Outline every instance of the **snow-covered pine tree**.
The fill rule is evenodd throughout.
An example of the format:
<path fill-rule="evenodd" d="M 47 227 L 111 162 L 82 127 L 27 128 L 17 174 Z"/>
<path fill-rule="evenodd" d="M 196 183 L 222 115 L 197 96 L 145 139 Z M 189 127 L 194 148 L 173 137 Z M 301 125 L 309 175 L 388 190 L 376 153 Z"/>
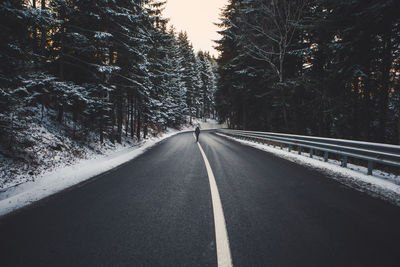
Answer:
<path fill-rule="evenodd" d="M 0 97 L 0 113 L 2 117 L 0 119 L 1 123 L 0 127 L 0 131 L 4 133 L 8 127 L 6 121 L 5 112 L 9 110 L 17 99 L 13 97 L 13 90 L 21 83 L 17 75 L 24 71 L 29 58 L 27 54 L 29 52 L 24 49 L 29 41 L 28 31 L 25 25 L 26 21 L 23 15 L 23 1 L 2 1 L 0 4 L 0 25 L 1 29 L 0 34 Z"/>
<path fill-rule="evenodd" d="M 53 10 L 58 14 L 59 24 L 58 30 L 54 37 L 59 47 L 56 51 L 57 55 L 55 56 L 58 67 L 58 75 L 61 80 L 67 80 L 86 87 L 88 96 L 93 96 L 96 103 L 96 107 L 102 110 L 94 110 L 92 99 L 74 97 L 74 99 L 85 99 L 88 103 L 80 104 L 65 98 L 66 94 L 61 90 L 56 90 L 54 93 L 58 112 L 57 119 L 60 123 L 63 119 L 64 111 L 71 111 L 73 114 L 73 119 L 75 122 L 79 115 L 90 117 L 92 120 L 83 120 L 88 128 L 93 130 L 99 132 L 100 140 L 103 141 L 105 125 L 110 125 L 107 121 L 108 116 L 104 116 L 109 110 L 108 105 L 109 95 L 111 90 L 110 85 L 110 79 L 113 73 L 119 69 L 118 66 L 114 66 L 111 57 L 111 45 L 113 36 L 109 31 L 106 21 L 107 15 L 106 11 L 110 9 L 107 1 L 96 1 L 96 3 L 89 1 L 67 1 L 53 0 L 52 5 Z M 100 114 L 101 119 L 96 117 L 95 114 Z M 76 96 L 81 95 L 80 92 L 76 92 Z M 75 88 L 82 88 L 79 85 Z"/>
<path fill-rule="evenodd" d="M 202 104 L 201 111 L 201 117 L 206 119 L 212 117 L 214 110 L 214 96 L 216 89 L 216 73 L 213 64 L 211 56 L 207 52 L 199 51 L 197 54 L 198 63 L 199 67 L 198 68 L 200 76 L 202 82 L 201 91 L 201 99 L 202 97 L 201 104 Z"/>
<path fill-rule="evenodd" d="M 182 78 L 183 76 L 183 65 L 184 59 L 176 39 L 176 35 L 173 27 L 168 32 L 168 40 L 166 43 L 166 55 L 164 60 L 165 64 L 164 74 L 166 93 L 162 102 L 166 114 L 167 126 L 173 127 L 177 127 L 185 122 L 186 100 L 185 102 L 186 88 Z"/>
<path fill-rule="evenodd" d="M 186 115 L 189 116 L 189 122 L 192 123 L 192 118 L 195 117 L 200 109 L 199 101 L 200 97 L 199 93 L 201 86 L 201 82 L 197 68 L 196 58 L 194 53 L 193 48 L 188 39 L 187 33 L 181 31 L 178 35 L 177 39 L 180 50 L 181 55 L 185 58 L 182 65 L 182 81 L 184 82 L 186 90 L 186 102 L 187 108 Z"/>
<path fill-rule="evenodd" d="M 42 39 L 42 45 L 38 44 L 37 34 L 45 32 L 54 22 L 52 14 L 46 10 L 42 10 L 22 0 L 20 1 L 2 1 L 0 4 L 0 100 L 0 135 L 5 140 L 15 140 L 16 133 L 13 129 L 18 128 L 23 129 L 26 123 L 18 123 L 21 119 L 25 120 L 26 114 L 27 106 L 36 104 L 42 89 L 30 85 L 28 81 L 33 77 L 34 83 L 38 82 L 41 83 L 40 78 L 47 79 L 48 75 L 41 75 L 42 70 L 38 69 L 44 67 L 42 63 L 46 53 L 39 54 L 38 49 L 40 45 L 44 51 L 44 42 L 45 38 Z M 24 136 L 20 139 L 23 143 Z M 10 147 L 13 143 L 9 141 Z"/>

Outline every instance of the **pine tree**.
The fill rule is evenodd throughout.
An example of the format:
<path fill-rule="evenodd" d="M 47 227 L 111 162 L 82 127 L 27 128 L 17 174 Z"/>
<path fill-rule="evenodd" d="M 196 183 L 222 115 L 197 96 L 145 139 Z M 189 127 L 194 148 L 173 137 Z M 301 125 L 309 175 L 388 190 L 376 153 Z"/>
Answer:
<path fill-rule="evenodd" d="M 187 106 L 186 115 L 189 116 L 189 122 L 192 123 L 192 118 L 196 116 L 200 107 L 199 106 L 199 96 L 198 92 L 201 85 L 196 63 L 196 58 L 194 54 L 193 48 L 188 39 L 187 33 L 181 31 L 178 35 L 177 39 L 181 54 L 185 60 L 183 63 L 182 79 L 184 83 L 186 94 L 186 104 Z"/>
<path fill-rule="evenodd" d="M 210 118 L 213 113 L 214 109 L 214 104 L 213 100 L 216 89 L 216 74 L 214 70 L 212 61 L 211 56 L 207 53 L 201 51 L 197 53 L 198 64 L 198 68 L 200 76 L 201 82 L 201 89 L 200 93 L 201 97 L 201 118 Z"/>

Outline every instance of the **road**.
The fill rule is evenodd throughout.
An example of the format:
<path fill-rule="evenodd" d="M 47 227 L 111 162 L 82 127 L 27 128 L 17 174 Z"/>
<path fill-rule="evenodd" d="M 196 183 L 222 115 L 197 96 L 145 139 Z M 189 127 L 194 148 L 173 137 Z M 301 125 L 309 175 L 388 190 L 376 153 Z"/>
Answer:
<path fill-rule="evenodd" d="M 13 213 L 0 218 L 0 266 L 218 266 L 212 196 L 210 189 L 209 174 L 198 145 L 194 141 L 192 133 L 183 133 L 165 140 L 135 159 L 114 170 Z M 316 171 L 253 148 L 245 146 L 210 132 L 203 132 L 200 136 L 200 142 L 215 178 L 223 211 L 233 266 L 400 266 L 399 248 L 400 238 L 400 208 L 344 186 Z"/>

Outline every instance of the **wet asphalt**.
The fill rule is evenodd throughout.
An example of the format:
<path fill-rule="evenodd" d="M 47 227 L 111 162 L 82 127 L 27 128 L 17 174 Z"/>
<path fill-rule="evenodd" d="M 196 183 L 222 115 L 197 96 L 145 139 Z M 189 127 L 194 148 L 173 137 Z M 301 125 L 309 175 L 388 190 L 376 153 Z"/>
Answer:
<path fill-rule="evenodd" d="M 209 184 L 205 165 L 192 133 L 182 133 L 163 141 L 135 159 L 111 171 L 10 214 L 0 218 L 0 266 L 217 266 L 212 206 Z M 389 203 L 349 188 L 319 172 L 253 148 L 245 146 L 210 132 L 201 132 L 200 142 L 212 167 L 221 198 L 234 266 L 400 266 L 400 208 Z"/>

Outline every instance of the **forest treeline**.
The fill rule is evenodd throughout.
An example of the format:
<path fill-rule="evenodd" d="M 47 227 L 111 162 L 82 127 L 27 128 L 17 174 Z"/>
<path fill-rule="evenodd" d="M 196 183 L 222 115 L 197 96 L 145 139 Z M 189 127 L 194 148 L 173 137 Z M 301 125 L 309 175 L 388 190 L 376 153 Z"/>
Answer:
<path fill-rule="evenodd" d="M 230 0 L 222 15 L 220 35 L 217 49 L 221 51 L 219 62 L 220 79 L 216 98 L 217 110 L 221 119 L 228 120 L 231 127 L 245 129 L 292 133 L 400 144 L 400 90 L 399 86 L 400 70 L 400 2 L 396 0 L 252 0 Z"/>
<path fill-rule="evenodd" d="M 31 113 L 38 109 L 42 114 L 48 112 L 53 114 L 53 122 L 69 126 L 69 133 L 77 138 L 84 138 L 89 133 L 95 132 L 102 143 L 105 138 L 114 142 L 121 142 L 123 134 L 138 140 L 147 136 L 149 129 L 160 131 L 167 127 L 178 127 L 195 117 L 215 117 L 215 112 L 213 96 L 216 89 L 216 63 L 208 53 L 195 54 L 185 32 L 176 34 L 173 29 L 167 29 L 167 20 L 162 17 L 162 12 L 165 1 L 141 0 L 10 0 L 0 2 L 0 131 L 1 143 L 11 146 L 16 142 L 23 142 L 23 136 L 19 136 L 28 119 L 34 117 Z"/>

